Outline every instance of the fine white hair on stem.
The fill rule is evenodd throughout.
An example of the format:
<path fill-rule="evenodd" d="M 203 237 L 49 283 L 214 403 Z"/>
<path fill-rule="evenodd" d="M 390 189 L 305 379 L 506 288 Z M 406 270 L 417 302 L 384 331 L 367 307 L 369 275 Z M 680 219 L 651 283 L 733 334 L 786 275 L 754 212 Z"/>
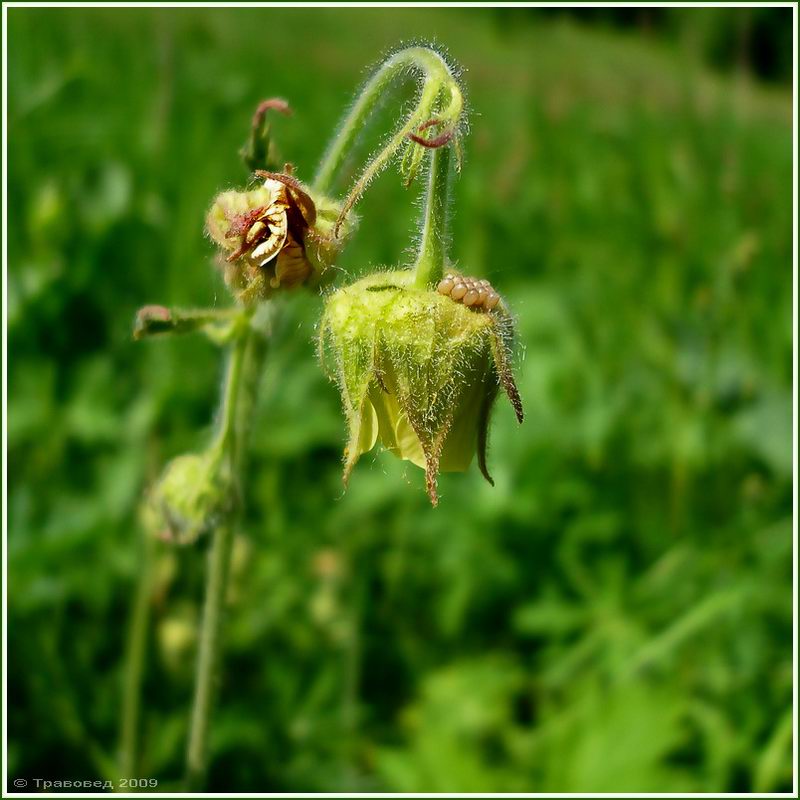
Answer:
<path fill-rule="evenodd" d="M 417 98 L 411 111 L 402 115 L 400 123 L 373 153 L 345 199 L 334 233 L 374 179 L 404 150 L 406 155 L 402 163 L 407 172 L 406 183 L 410 183 L 427 155 L 428 147 L 437 147 L 464 133 L 464 92 L 458 81 L 459 70 L 453 67 L 437 47 L 427 44 L 407 46 L 392 51 L 372 73 L 348 111 L 323 159 L 314 182 L 315 191 L 328 192 L 361 133 L 366 122 L 400 81 L 410 76 L 418 76 Z M 416 135 L 428 126 L 439 127 L 437 135 L 423 140 Z"/>

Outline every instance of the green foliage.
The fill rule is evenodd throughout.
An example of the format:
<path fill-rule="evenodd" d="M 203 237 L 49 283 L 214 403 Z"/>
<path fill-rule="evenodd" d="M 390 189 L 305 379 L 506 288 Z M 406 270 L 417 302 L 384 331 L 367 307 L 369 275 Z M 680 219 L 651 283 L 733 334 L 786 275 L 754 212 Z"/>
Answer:
<path fill-rule="evenodd" d="M 140 305 L 225 306 L 226 291 L 202 230 L 211 197 L 246 180 L 237 157 L 256 104 L 267 95 L 287 98 L 296 114 L 272 119 L 272 136 L 307 181 L 362 72 L 366 41 L 376 59 L 399 39 L 438 38 L 465 67 L 473 125 L 456 191 L 453 254 L 462 272 L 489 278 L 516 314 L 519 349 L 515 369 L 528 418 L 520 429 L 508 407 L 498 406 L 490 437 L 494 489 L 476 471 L 440 478 L 440 507 L 430 510 L 415 468 L 384 454 L 363 457 L 343 495 L 340 456 L 345 437 L 337 394 L 315 362 L 314 339 L 322 302 L 311 294 L 289 298 L 275 325 L 249 463 L 245 525 L 234 546 L 225 668 L 211 744 L 210 790 L 569 791 L 787 791 L 791 785 L 791 107 L 788 92 L 706 73 L 687 51 L 533 16 L 509 24 L 498 10 L 9 9 L 9 777 L 110 778 L 116 757 L 125 631 L 142 563 L 136 507 L 169 458 L 205 445 L 220 379 L 217 349 L 201 336 L 133 343 L 130 325 Z M 205 543 L 182 550 L 158 543 L 153 558 L 139 774 L 172 789 L 181 778 Z M 401 260 L 416 214 L 397 175 L 384 175 L 359 208 L 363 223 L 339 263 L 353 274 Z"/>

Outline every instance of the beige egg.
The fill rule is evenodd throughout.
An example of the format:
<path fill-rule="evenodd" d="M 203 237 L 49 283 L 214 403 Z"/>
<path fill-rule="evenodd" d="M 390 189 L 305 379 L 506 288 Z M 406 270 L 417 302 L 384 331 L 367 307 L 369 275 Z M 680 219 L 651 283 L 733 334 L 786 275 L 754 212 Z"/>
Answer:
<path fill-rule="evenodd" d="M 455 284 L 453 279 L 448 276 L 443 279 L 438 285 L 437 290 L 440 294 L 449 296 Z"/>

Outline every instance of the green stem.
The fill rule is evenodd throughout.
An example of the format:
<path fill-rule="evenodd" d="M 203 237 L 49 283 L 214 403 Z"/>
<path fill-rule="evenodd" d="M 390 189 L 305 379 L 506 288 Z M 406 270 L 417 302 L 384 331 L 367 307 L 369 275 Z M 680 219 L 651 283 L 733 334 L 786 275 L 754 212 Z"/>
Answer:
<path fill-rule="evenodd" d="M 205 598 L 200 629 L 194 699 L 190 724 L 186 763 L 188 789 L 193 792 L 202 788 L 207 768 L 208 742 L 221 646 L 222 625 L 231 552 L 238 514 L 240 487 L 246 440 L 255 403 L 261 369 L 266 351 L 266 342 L 262 334 L 249 327 L 235 343 L 229 362 L 225 385 L 219 431 L 215 445 L 224 461 L 222 468 L 230 471 L 232 501 L 229 515 L 214 532 L 208 558 Z"/>
<path fill-rule="evenodd" d="M 450 146 L 443 146 L 434 150 L 430 168 L 426 200 L 424 209 L 423 228 L 416 268 L 415 285 L 420 288 L 426 288 L 440 281 L 444 271 L 448 238 L 448 224 L 450 177 Z"/>
<path fill-rule="evenodd" d="M 371 160 L 351 190 L 343 205 L 340 221 L 348 214 L 370 182 L 408 140 L 408 135 L 435 116 L 438 122 L 440 135 L 443 131 L 454 131 L 459 123 L 463 108 L 463 96 L 456 80 L 444 59 L 432 49 L 424 47 L 412 47 L 397 52 L 385 61 L 364 87 L 325 153 L 313 184 L 314 191 L 323 194 L 329 193 L 334 181 L 369 117 L 394 79 L 405 74 L 421 73 L 423 81 L 417 105 L 387 143 Z M 424 155 L 422 146 L 416 145 L 410 177 Z M 444 95 L 444 104 L 440 103 L 439 97 Z"/>
<path fill-rule="evenodd" d="M 235 342 L 229 361 L 223 394 L 219 427 L 214 446 L 222 456 L 229 460 L 229 466 L 234 467 L 234 451 L 237 445 L 237 409 L 247 348 L 249 339 L 252 335 L 252 331 L 248 328 Z"/>
<path fill-rule="evenodd" d="M 152 567 L 156 542 L 153 536 L 146 533 L 142 538 L 142 553 L 135 598 L 131 618 L 125 661 L 121 723 L 119 777 L 128 778 L 137 776 L 138 744 L 138 734 L 141 699 L 141 688 L 143 676 L 150 614 L 150 596 L 152 573 Z"/>
<path fill-rule="evenodd" d="M 350 627 L 349 636 L 344 646 L 343 661 L 343 690 L 341 715 L 342 721 L 342 783 L 341 790 L 345 792 L 351 789 L 357 782 L 357 770 L 356 766 L 358 723 L 358 705 L 362 666 L 362 630 L 366 592 L 365 582 L 360 571 L 357 575 L 350 614 Z M 355 546 L 361 550 L 360 542 Z"/>
<path fill-rule="evenodd" d="M 208 560 L 205 602 L 200 634 L 194 698 L 187 754 L 187 787 L 189 791 L 200 791 L 204 781 L 207 765 L 208 739 L 219 655 L 222 617 L 233 538 L 234 526 L 224 522 L 214 533 Z"/>

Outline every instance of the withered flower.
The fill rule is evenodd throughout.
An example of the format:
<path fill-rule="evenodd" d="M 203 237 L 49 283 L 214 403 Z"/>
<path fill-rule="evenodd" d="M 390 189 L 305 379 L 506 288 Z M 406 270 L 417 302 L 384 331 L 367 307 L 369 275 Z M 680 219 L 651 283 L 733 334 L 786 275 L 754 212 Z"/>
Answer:
<path fill-rule="evenodd" d="M 425 470 L 427 491 L 433 506 L 438 502 L 436 486 L 438 471 L 465 471 L 477 451 L 480 472 L 492 484 L 486 465 L 487 430 L 491 408 L 502 385 L 521 423 L 523 410 L 507 357 L 513 332 L 511 318 L 501 304 L 468 306 L 441 291 L 415 287 L 413 271 L 377 273 L 332 293 L 326 301 L 320 340 L 323 359 L 332 356 L 334 376 L 340 387 L 350 435 L 345 452 L 345 481 L 362 453 L 370 451 L 379 439 L 389 451 Z"/>
<path fill-rule="evenodd" d="M 211 237 L 226 253 L 224 272 L 226 282 L 243 302 L 265 299 L 280 289 L 291 289 L 301 285 L 318 285 L 324 271 L 332 262 L 353 225 L 337 237 L 333 237 L 333 226 L 339 214 L 339 205 L 324 197 L 313 198 L 309 191 L 290 174 L 288 166 L 285 173 L 255 171 L 264 183 L 247 191 L 232 190 L 221 193 L 215 200 L 207 216 L 207 229 Z"/>

